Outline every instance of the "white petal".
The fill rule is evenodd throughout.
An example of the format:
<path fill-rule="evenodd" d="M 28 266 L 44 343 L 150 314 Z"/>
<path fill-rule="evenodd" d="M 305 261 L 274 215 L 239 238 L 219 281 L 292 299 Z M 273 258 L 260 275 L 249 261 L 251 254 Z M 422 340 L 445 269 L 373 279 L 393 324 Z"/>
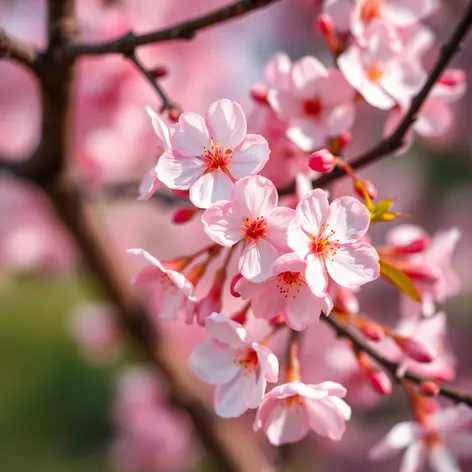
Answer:
<path fill-rule="evenodd" d="M 206 340 L 196 345 L 189 357 L 189 365 L 192 371 L 202 380 L 207 383 L 215 385 L 221 385 L 227 383 L 235 377 L 239 370 L 238 366 L 235 362 L 235 351 L 217 344 L 211 340 Z"/>
<path fill-rule="evenodd" d="M 285 252 L 289 250 L 287 235 L 287 232 L 289 224 L 295 216 L 295 212 L 292 208 L 278 207 L 273 211 L 268 219 L 267 236 L 268 239 L 275 247 L 279 252 Z"/>
<path fill-rule="evenodd" d="M 327 288 L 328 283 L 328 279 L 326 271 L 325 266 L 321 258 L 318 254 L 310 253 L 307 258 L 307 265 L 305 274 L 305 278 L 308 285 L 310 289 L 315 296 L 324 296 Z"/>
<path fill-rule="evenodd" d="M 192 203 L 199 208 L 207 208 L 223 200 L 229 200 L 233 186 L 231 180 L 224 172 L 217 170 L 203 175 L 191 186 L 189 196 Z"/>
<path fill-rule="evenodd" d="M 405 453 L 400 466 L 399 472 L 421 472 L 426 459 L 426 446 L 421 440 L 413 443 L 408 447 Z"/>
<path fill-rule="evenodd" d="M 328 134 L 328 130 L 324 123 L 318 122 L 314 120 L 302 118 L 292 121 L 287 129 L 286 136 L 297 146 L 303 151 L 307 152 L 311 152 L 319 149 L 325 147 Z"/>
<path fill-rule="evenodd" d="M 200 160 L 193 157 L 177 157 L 171 152 L 165 152 L 160 158 L 157 164 L 156 169 L 159 180 L 172 189 L 188 189 L 203 175 L 204 169 Z"/>
<path fill-rule="evenodd" d="M 291 408 L 281 406 L 277 406 L 271 411 L 265 423 L 266 425 L 266 432 L 269 442 L 276 446 L 287 443 L 294 443 L 305 437 L 309 430 L 309 424 L 307 411 L 305 407 Z"/>
<path fill-rule="evenodd" d="M 243 326 L 224 315 L 216 313 L 213 313 L 206 318 L 206 329 L 217 341 L 236 349 L 241 347 L 248 343 L 246 341 L 248 335 L 246 330 Z"/>
<path fill-rule="evenodd" d="M 170 139 L 169 129 L 165 122 L 160 118 L 158 114 L 153 111 L 148 105 L 145 110 L 151 119 L 152 125 L 155 132 L 158 137 L 161 144 L 165 151 L 167 151 L 171 148 Z"/>
<path fill-rule="evenodd" d="M 240 258 L 239 263 L 239 270 L 244 277 L 253 282 L 261 282 L 272 276 L 272 268 L 274 263 L 278 256 L 278 252 L 272 244 L 264 239 L 256 243 L 252 242 L 246 245 Z"/>
<path fill-rule="evenodd" d="M 246 375 L 244 371 L 241 371 L 233 380 L 226 384 L 217 387 L 215 393 L 215 411 L 220 417 L 227 418 L 232 418 L 241 416 L 248 408 L 248 403 L 252 395 L 255 388 L 255 374 Z"/>
<path fill-rule="evenodd" d="M 329 205 L 327 192 L 321 189 L 315 189 L 305 196 L 298 204 L 296 210 L 296 216 L 300 223 L 302 228 L 310 235 L 318 235 L 321 229 L 322 224 L 325 224 L 329 213 Z"/>
<path fill-rule="evenodd" d="M 312 248 L 312 240 L 306 232 L 302 230 L 300 221 L 296 218 L 291 221 L 288 227 L 287 241 L 289 246 L 296 254 L 301 260 L 304 260 L 310 252 Z"/>
<path fill-rule="evenodd" d="M 240 179 L 246 176 L 255 174 L 261 171 L 269 158 L 270 152 L 268 143 L 266 139 L 259 135 L 251 134 L 247 134 L 241 144 L 232 152 L 232 157 L 229 161 L 227 166 L 232 176 L 236 179 Z"/>
<path fill-rule="evenodd" d="M 201 218 L 205 232 L 212 240 L 221 245 L 227 247 L 231 247 L 232 246 L 242 239 L 242 228 L 241 221 L 235 219 L 233 215 L 231 202 L 227 201 L 213 205 L 204 212 Z"/>
<path fill-rule="evenodd" d="M 412 422 L 402 422 L 395 425 L 380 442 L 369 451 L 369 455 L 370 459 L 375 460 L 391 457 L 397 450 L 405 448 L 419 437 L 420 431 L 418 426 Z"/>
<path fill-rule="evenodd" d="M 184 156 L 198 156 L 202 155 L 204 146 L 211 147 L 210 139 L 207 127 L 203 118 L 195 112 L 185 112 L 180 115 L 178 123 L 171 128 L 171 140 L 172 148 L 180 154 Z"/>

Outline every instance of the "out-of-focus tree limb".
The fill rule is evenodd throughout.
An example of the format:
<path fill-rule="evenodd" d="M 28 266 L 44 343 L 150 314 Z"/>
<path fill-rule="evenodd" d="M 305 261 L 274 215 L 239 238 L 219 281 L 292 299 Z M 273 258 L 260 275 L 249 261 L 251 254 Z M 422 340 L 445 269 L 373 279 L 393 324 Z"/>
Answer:
<path fill-rule="evenodd" d="M 432 89 L 454 56 L 460 49 L 463 41 L 467 35 L 472 25 L 472 1 L 470 1 L 466 10 L 460 17 L 459 22 L 447 42 L 442 46 L 440 54 L 435 63 L 429 75 L 427 80 L 420 91 L 413 99 L 407 112 L 402 120 L 391 134 L 369 150 L 351 160 L 348 164 L 355 170 L 364 167 L 396 151 L 403 145 L 405 136 L 411 127 L 417 119 L 417 115 Z M 323 187 L 333 182 L 346 175 L 346 171 L 342 167 L 337 167 L 331 172 L 323 175 L 313 181 L 314 188 Z M 280 195 L 292 194 L 295 190 L 295 182 L 289 186 L 279 190 Z"/>
<path fill-rule="evenodd" d="M 356 333 L 338 318 L 334 312 L 327 316 L 322 314 L 320 319 L 331 326 L 336 332 L 338 336 L 343 337 L 351 341 L 355 349 L 364 352 L 386 370 L 396 382 L 407 380 L 416 384 L 421 384 L 428 381 L 437 384 L 440 389 L 438 394 L 457 403 L 464 403 L 472 408 L 472 395 L 459 389 L 444 385 L 438 384 L 437 382 L 415 373 L 409 370 L 402 372 L 401 366 L 396 362 L 391 361 L 385 357 L 378 351 L 366 342 L 362 336 Z"/>
<path fill-rule="evenodd" d="M 12 37 L 2 28 L 0 28 L 0 58 L 6 58 L 21 64 L 25 66 L 29 69 L 35 72 L 37 68 L 38 52 L 33 46 L 17 38 Z"/>
<path fill-rule="evenodd" d="M 239 0 L 227 6 L 190 20 L 182 22 L 172 26 L 145 34 L 137 35 L 132 32 L 111 41 L 100 43 L 77 43 L 68 45 L 61 48 L 57 53 L 61 58 L 72 59 L 82 55 L 96 55 L 112 53 L 117 53 L 128 54 L 137 47 L 142 45 L 179 39 L 186 40 L 193 39 L 195 35 L 198 31 L 240 16 L 280 0 Z"/>

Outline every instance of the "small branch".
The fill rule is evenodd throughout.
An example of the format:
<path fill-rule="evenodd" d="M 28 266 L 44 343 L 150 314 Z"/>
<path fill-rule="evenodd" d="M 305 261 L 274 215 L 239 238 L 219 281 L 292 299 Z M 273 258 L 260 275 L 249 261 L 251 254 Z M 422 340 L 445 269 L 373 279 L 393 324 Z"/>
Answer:
<path fill-rule="evenodd" d="M 345 326 L 333 312 L 328 316 L 322 314 L 321 319 L 335 330 L 338 336 L 343 337 L 351 341 L 355 348 L 366 353 L 388 372 L 397 383 L 403 380 L 407 380 L 416 384 L 420 384 L 426 381 L 431 381 L 440 387 L 439 395 L 450 399 L 457 403 L 464 403 L 472 408 L 472 395 L 455 388 L 438 384 L 436 381 L 426 378 L 407 369 L 400 377 L 397 374 L 400 367 L 398 363 L 391 361 L 385 357 L 375 349 L 365 342 L 364 338 L 353 331 L 352 329 Z"/>
<path fill-rule="evenodd" d="M 471 1 L 449 39 L 443 46 L 440 54 L 426 82 L 418 94 L 414 97 L 406 114 L 402 120 L 390 136 L 384 139 L 371 149 L 355 158 L 349 162 L 351 168 L 355 170 L 366 166 L 390 154 L 400 148 L 403 144 L 404 137 L 412 125 L 417 119 L 417 115 L 435 84 L 454 56 L 460 49 L 463 41 L 472 25 L 472 1 Z M 346 171 L 342 168 L 337 167 L 335 170 L 318 178 L 313 181 L 314 188 L 323 187 L 333 182 L 346 175 Z M 292 183 L 291 185 L 279 190 L 280 195 L 294 194 L 296 184 Z"/>
<path fill-rule="evenodd" d="M 36 72 L 36 63 L 38 56 L 38 52 L 34 47 L 19 39 L 10 37 L 3 28 L 0 28 L 0 58 L 6 58 L 17 62 L 25 66 L 31 70 Z"/>
<path fill-rule="evenodd" d="M 68 59 L 74 58 L 80 55 L 96 55 L 112 53 L 119 53 L 128 54 L 139 46 L 147 44 L 179 39 L 186 40 L 193 39 L 198 31 L 237 17 L 270 4 L 279 0 L 239 0 L 228 6 L 222 8 L 210 13 L 172 26 L 164 29 L 140 35 L 137 35 L 131 32 L 114 40 L 102 43 L 88 44 L 82 44 L 78 43 L 65 46 L 58 53 L 61 58 Z"/>
<path fill-rule="evenodd" d="M 156 91 L 161 99 L 162 102 L 160 110 L 160 113 L 162 113 L 166 110 L 170 111 L 168 112 L 175 111 L 179 116 L 180 112 L 180 107 L 174 104 L 160 85 L 157 78 L 147 69 L 143 65 L 136 55 L 135 50 L 126 55 L 134 64 L 139 71 L 143 74 Z"/>

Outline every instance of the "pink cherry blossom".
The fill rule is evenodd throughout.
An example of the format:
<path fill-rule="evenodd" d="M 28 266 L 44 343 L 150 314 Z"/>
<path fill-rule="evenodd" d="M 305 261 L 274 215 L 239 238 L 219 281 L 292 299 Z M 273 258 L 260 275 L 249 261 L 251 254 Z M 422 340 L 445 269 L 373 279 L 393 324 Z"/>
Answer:
<path fill-rule="evenodd" d="M 466 457 L 471 457 L 471 450 L 472 438 L 470 434 L 470 427 L 472 423 L 472 410 L 464 405 L 460 405 L 444 409 L 440 409 L 430 415 L 427 424 L 422 424 L 415 422 L 402 422 L 395 425 L 389 432 L 369 453 L 371 459 L 376 460 L 389 458 L 399 450 L 407 448 L 400 467 L 400 471 L 417 472 L 423 471 L 426 460 L 433 471 L 440 472 L 446 471 L 457 472 L 461 470 L 453 454 L 455 452 Z"/>
<path fill-rule="evenodd" d="M 132 279 L 131 283 L 136 286 L 147 286 L 151 291 L 153 298 L 156 300 L 160 318 L 167 320 L 175 320 L 182 314 L 185 318 L 194 311 L 197 299 L 193 294 L 194 288 L 193 284 L 182 274 L 175 270 L 168 269 L 158 260 L 146 251 L 142 249 L 130 249 L 126 252 L 147 265 Z"/>
<path fill-rule="evenodd" d="M 364 98 L 372 106 L 382 109 L 390 109 L 398 102 L 402 103 L 412 97 L 424 83 L 426 75 L 420 63 L 402 52 L 402 45 L 401 40 L 397 33 L 385 23 L 379 22 L 373 22 L 366 32 L 366 45 L 353 44 L 338 57 L 338 65 L 347 80 Z"/>
<path fill-rule="evenodd" d="M 293 251 L 302 259 L 307 262 L 305 274 L 305 279 L 314 294 L 321 295 L 326 291 L 328 284 L 328 275 L 338 284 L 347 288 L 355 288 L 379 277 L 379 258 L 377 252 L 370 244 L 360 241 L 367 232 L 370 221 L 370 214 L 366 207 L 356 199 L 352 197 L 341 197 L 329 204 L 327 193 L 320 189 L 315 189 L 301 200 L 297 206 L 295 219 L 290 223 L 288 231 L 288 242 Z"/>
<path fill-rule="evenodd" d="M 172 126 L 170 139 L 172 148 L 161 157 L 157 165 L 157 172 L 160 180 L 171 189 L 190 189 L 190 199 L 195 206 L 206 209 L 213 204 L 229 198 L 234 182 L 246 176 L 258 173 L 267 161 L 270 153 L 267 141 L 260 135 L 247 134 L 246 118 L 240 104 L 224 99 L 211 104 L 204 118 L 193 112 L 181 113 L 178 123 Z"/>
<path fill-rule="evenodd" d="M 267 382 L 277 382 L 278 374 L 278 360 L 268 347 L 253 341 L 245 328 L 240 324 L 221 314 L 213 313 L 206 320 L 206 327 L 212 338 L 197 345 L 192 352 L 189 359 L 190 366 L 194 373 L 203 381 L 216 386 L 214 404 L 216 413 L 220 416 L 227 418 L 240 416 L 249 408 L 253 409 L 258 407 L 264 395 Z"/>
<path fill-rule="evenodd" d="M 293 63 L 289 87 L 282 89 L 271 89 L 268 96 L 268 101 L 279 117 L 288 123 L 287 136 L 291 140 L 304 151 L 312 151 L 325 146 L 327 138 L 339 136 L 350 129 L 354 121 L 355 110 L 353 101 L 354 91 L 339 71 L 335 68 L 327 69 L 314 57 L 306 56 Z"/>
<path fill-rule="evenodd" d="M 255 431 L 263 429 L 270 443 L 276 446 L 281 444 L 297 442 L 307 435 L 310 429 L 319 434 L 334 440 L 341 440 L 345 430 L 345 422 L 351 418 L 351 407 L 342 399 L 346 393 L 346 389 L 340 384 L 328 381 L 315 385 L 306 385 L 300 382 L 292 382 L 275 387 L 265 396 L 260 405 L 253 426 Z"/>
<path fill-rule="evenodd" d="M 244 300 L 251 299 L 251 309 L 256 317 L 270 320 L 282 313 L 288 326 L 295 330 L 302 330 L 318 320 L 321 312 L 329 314 L 333 306 L 329 295 L 317 296 L 311 292 L 304 278 L 306 263 L 300 260 L 296 254 L 291 253 L 280 256 L 275 262 L 273 268 L 273 276 L 263 283 L 256 284 L 241 278 L 235 286 L 235 291 L 239 293 Z"/>
<path fill-rule="evenodd" d="M 295 213 L 293 209 L 278 206 L 278 193 L 272 182 L 261 176 L 246 177 L 235 183 L 229 201 L 222 201 L 207 209 L 202 216 L 202 220 L 206 234 L 215 242 L 226 247 L 230 247 L 244 240 L 244 248 L 239 260 L 239 270 L 245 278 L 253 282 L 261 282 L 272 275 L 272 266 L 279 255 L 286 252 L 290 252 L 287 242 L 287 227 Z"/>
<path fill-rule="evenodd" d="M 349 31 L 351 26 L 351 20 L 354 7 L 354 3 L 350 0 L 325 0 L 323 4 L 323 14 L 324 14 L 331 18 L 334 23 L 336 30 L 344 33 Z"/>
<path fill-rule="evenodd" d="M 351 32 L 362 40 L 366 30 L 373 22 L 383 20 L 398 28 L 408 27 L 417 23 L 422 19 L 432 13 L 437 8 L 438 4 L 437 0 L 417 0 L 413 1 L 403 0 L 356 0 L 352 13 L 351 20 Z"/>
<path fill-rule="evenodd" d="M 170 136 L 168 127 L 164 122 L 150 107 L 146 107 L 146 111 L 151 119 L 153 128 L 158 138 L 159 155 L 161 155 L 165 152 L 170 151 L 171 147 L 170 140 Z M 141 181 L 139 189 L 139 200 L 148 200 L 162 184 L 159 179 L 155 167 L 153 167 L 145 174 Z"/>

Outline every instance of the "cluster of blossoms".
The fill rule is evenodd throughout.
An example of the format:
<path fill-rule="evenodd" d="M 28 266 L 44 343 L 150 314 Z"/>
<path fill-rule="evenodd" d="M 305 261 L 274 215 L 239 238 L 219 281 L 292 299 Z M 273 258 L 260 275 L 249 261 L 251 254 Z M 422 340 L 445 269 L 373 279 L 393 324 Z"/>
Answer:
<path fill-rule="evenodd" d="M 418 21 L 435 10 L 436 1 L 405 2 L 398 0 L 326 0 L 315 23 L 336 58 L 336 67 L 328 68 L 311 55 L 293 62 L 283 53 L 276 54 L 265 67 L 265 81 L 250 90 L 256 106 L 248 121 L 240 105 L 225 98 L 212 103 L 204 116 L 185 111 L 169 126 L 151 108 L 146 109 L 163 150 L 157 164 L 143 179 L 140 199 L 148 199 L 162 184 L 182 196 L 188 196 L 193 206 L 179 209 L 173 217 L 179 225 L 198 215 L 211 244 L 195 254 L 161 262 L 142 249 L 128 250 L 146 265 L 132 280 L 158 299 L 160 317 L 169 320 L 181 317 L 205 327 L 210 337 L 196 346 L 189 357 L 190 368 L 203 381 L 215 386 L 214 406 L 217 414 L 224 418 L 238 417 L 250 409 L 257 409 L 253 427 L 264 432 L 273 445 L 296 442 L 312 430 L 335 441 L 342 437 L 352 410 L 344 399 L 348 388 L 331 380 L 316 384 L 303 384 L 297 348 L 301 332 L 317 324 L 321 317 L 334 316 L 342 325 L 355 329 L 388 360 L 398 364 L 398 376 L 408 369 L 432 379 L 419 387 L 407 385 L 417 423 L 399 423 L 370 454 L 376 459 L 401 446 L 409 446 L 403 470 L 419 470 L 428 453 L 434 470 L 459 470 L 446 446 L 446 433 L 470 426 L 471 414 L 458 407 L 443 409 L 427 396 L 437 395 L 438 386 L 432 381 L 449 381 L 455 376 L 455 359 L 447 344 L 445 312 L 436 313 L 436 304 L 457 293 L 461 286 L 449 262 L 460 234 L 456 228 L 430 238 L 419 226 L 399 225 L 388 233 L 385 245 L 374 247 L 367 233 L 370 225 L 402 216 L 389 210 L 393 200 L 378 201 L 374 183 L 359 179 L 340 154 L 350 139 L 359 100 L 382 110 L 390 110 L 385 129 L 388 134 L 400 120 L 426 79 L 420 57 L 434 41 L 434 35 Z M 465 77 L 461 71 L 450 69 L 443 74 L 421 111 L 413 129 L 426 137 L 443 133 L 451 123 L 449 104 L 465 93 Z M 329 348 L 327 355 L 349 389 L 352 384 L 369 385 L 376 393 L 389 394 L 392 387 L 388 375 L 363 352 L 344 344 Z M 361 314 L 356 294 L 361 287 L 382 275 L 401 291 L 401 322 L 392 329 Z M 325 190 L 311 187 L 310 180 L 320 173 L 330 172 L 339 165 L 348 173 L 360 198 L 346 196 L 334 198 Z M 279 359 L 269 346 L 277 331 L 290 329 L 290 345 L 282 375 L 279 371 Z M 205 297 L 197 297 L 196 288 L 212 262 L 222 253 L 226 254 Z M 246 303 L 231 313 L 222 306 L 225 292 Z M 264 335 L 251 328 L 250 317 L 267 320 Z M 296 179 L 296 194 L 279 196 L 278 189 Z M 267 391 L 267 383 L 279 384 Z M 233 257 L 238 268 L 230 269 Z"/>

